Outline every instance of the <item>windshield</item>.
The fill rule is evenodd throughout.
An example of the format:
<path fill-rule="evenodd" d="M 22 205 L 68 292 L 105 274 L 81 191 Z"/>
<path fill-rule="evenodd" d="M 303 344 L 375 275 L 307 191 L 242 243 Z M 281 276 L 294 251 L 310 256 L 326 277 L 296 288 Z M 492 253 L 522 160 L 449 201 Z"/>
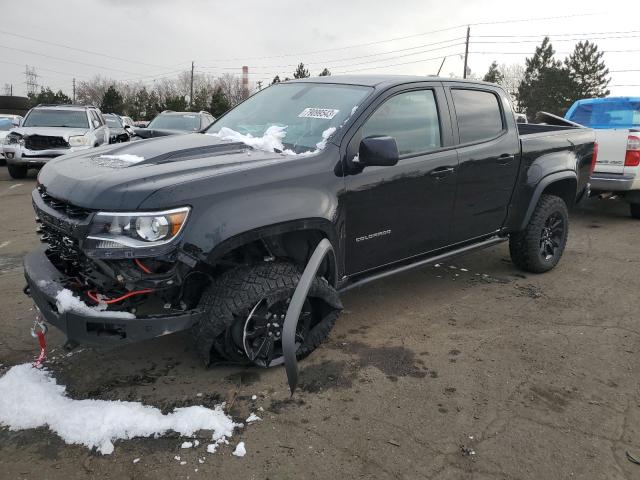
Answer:
<path fill-rule="evenodd" d="M 196 131 L 200 130 L 200 119 L 198 115 L 194 114 L 160 114 L 150 122 L 147 128 L 187 131 Z"/>
<path fill-rule="evenodd" d="M 108 126 L 114 128 L 122 128 L 122 124 L 121 124 L 119 119 L 116 117 L 112 115 L 105 115 L 104 118 Z"/>
<path fill-rule="evenodd" d="M 206 132 L 210 134 L 218 133 L 224 127 L 244 135 L 262 138 L 270 127 L 279 127 L 284 129 L 284 146 L 297 152 L 315 149 L 318 143 L 323 142 L 323 133 L 339 127 L 351 115 L 353 111 L 373 89 L 369 87 L 335 84 L 293 83 L 284 83 L 274 85 L 254 95 L 212 124 Z"/>
<path fill-rule="evenodd" d="M 0 117 L 0 131 L 7 131 L 13 128 L 13 123 L 12 119 L 5 117 Z"/>
<path fill-rule="evenodd" d="M 622 100 L 620 101 L 607 101 L 579 104 L 574 110 L 569 112 L 567 118 L 572 121 L 588 127 L 599 129 L 630 128 L 640 127 L 640 101 L 634 101 Z"/>
<path fill-rule="evenodd" d="M 89 128 L 89 126 L 86 112 L 83 110 L 74 110 L 34 109 L 28 114 L 23 123 L 22 127 L 57 127 L 80 128 Z"/>

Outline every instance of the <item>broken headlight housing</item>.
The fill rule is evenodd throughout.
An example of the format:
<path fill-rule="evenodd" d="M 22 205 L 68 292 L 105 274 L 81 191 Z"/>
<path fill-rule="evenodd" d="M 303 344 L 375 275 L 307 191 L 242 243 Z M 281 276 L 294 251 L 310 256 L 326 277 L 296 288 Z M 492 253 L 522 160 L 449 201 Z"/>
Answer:
<path fill-rule="evenodd" d="M 21 135 L 12 132 L 5 137 L 2 143 L 6 145 L 24 145 L 24 140 Z"/>
<path fill-rule="evenodd" d="M 169 210 L 154 212 L 137 212 L 133 213 L 113 212 L 98 212 L 93 218 L 85 247 L 92 250 L 112 249 L 135 249 L 161 246 L 172 242 L 181 232 L 189 214 L 190 207 L 184 207 Z"/>

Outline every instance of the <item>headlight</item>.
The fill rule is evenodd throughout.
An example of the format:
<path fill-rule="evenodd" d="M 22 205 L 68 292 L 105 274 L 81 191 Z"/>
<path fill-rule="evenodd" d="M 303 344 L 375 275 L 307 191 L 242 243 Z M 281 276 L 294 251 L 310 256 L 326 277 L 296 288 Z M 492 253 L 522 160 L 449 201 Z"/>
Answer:
<path fill-rule="evenodd" d="M 123 213 L 119 212 L 98 212 L 92 221 L 86 249 L 120 249 L 154 247 L 169 243 L 179 235 L 186 221 L 190 210 L 189 206 L 165 211 L 155 212 Z"/>
<path fill-rule="evenodd" d="M 24 141 L 21 136 L 14 134 L 9 134 L 4 138 L 2 143 L 6 145 L 15 145 L 19 144 L 24 145 Z"/>
<path fill-rule="evenodd" d="M 70 136 L 69 139 L 69 144 L 71 147 L 84 146 L 87 144 L 87 139 L 83 136 Z"/>

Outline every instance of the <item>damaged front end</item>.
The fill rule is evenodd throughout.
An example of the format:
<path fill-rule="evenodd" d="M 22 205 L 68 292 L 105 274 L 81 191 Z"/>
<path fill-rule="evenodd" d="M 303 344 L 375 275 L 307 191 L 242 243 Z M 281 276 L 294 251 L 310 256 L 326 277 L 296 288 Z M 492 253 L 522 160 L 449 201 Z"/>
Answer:
<path fill-rule="evenodd" d="M 198 321 L 201 314 L 196 307 L 200 293 L 209 280 L 208 272 L 198 269 L 197 262 L 176 248 L 176 243 L 189 213 L 188 207 L 160 212 L 123 213 L 119 212 L 97 212 L 78 207 L 50 196 L 42 185 L 34 191 L 32 198 L 39 226 L 38 231 L 46 247 L 25 256 L 25 274 L 28 284 L 28 291 L 47 321 L 60 328 L 75 342 L 93 344 L 134 342 L 186 329 Z M 60 292 L 67 298 L 73 298 L 73 302 L 65 301 Z"/>

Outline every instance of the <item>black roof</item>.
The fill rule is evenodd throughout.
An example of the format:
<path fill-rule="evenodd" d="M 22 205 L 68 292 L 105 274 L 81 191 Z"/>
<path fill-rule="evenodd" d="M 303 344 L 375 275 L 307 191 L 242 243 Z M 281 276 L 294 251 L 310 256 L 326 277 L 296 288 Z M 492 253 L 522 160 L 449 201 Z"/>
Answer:
<path fill-rule="evenodd" d="M 445 81 L 460 82 L 476 84 L 482 84 L 493 85 L 488 83 L 477 80 L 470 80 L 455 78 L 432 76 L 393 75 L 392 75 L 330 75 L 332 76 L 312 77 L 300 79 L 291 79 L 285 83 L 294 82 L 327 83 L 369 86 L 373 87 L 384 86 L 390 86 L 410 83 L 430 81 Z"/>

